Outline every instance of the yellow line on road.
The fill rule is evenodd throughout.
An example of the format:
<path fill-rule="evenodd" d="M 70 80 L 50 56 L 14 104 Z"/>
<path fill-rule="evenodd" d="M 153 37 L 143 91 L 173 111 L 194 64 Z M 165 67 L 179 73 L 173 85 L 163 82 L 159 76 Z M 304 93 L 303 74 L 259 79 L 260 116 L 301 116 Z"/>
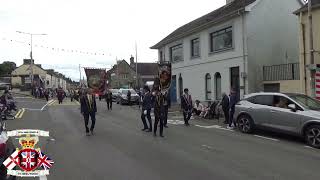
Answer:
<path fill-rule="evenodd" d="M 48 103 L 48 107 L 49 106 L 53 105 L 56 101 L 57 100 L 50 100 L 52 101 Z"/>
<path fill-rule="evenodd" d="M 20 114 L 22 111 L 22 109 L 18 109 L 20 110 L 16 113 L 15 118 L 17 118 Z"/>
<path fill-rule="evenodd" d="M 22 118 L 23 114 L 25 113 L 25 109 L 23 107 L 22 111 L 18 117 L 19 119 Z"/>

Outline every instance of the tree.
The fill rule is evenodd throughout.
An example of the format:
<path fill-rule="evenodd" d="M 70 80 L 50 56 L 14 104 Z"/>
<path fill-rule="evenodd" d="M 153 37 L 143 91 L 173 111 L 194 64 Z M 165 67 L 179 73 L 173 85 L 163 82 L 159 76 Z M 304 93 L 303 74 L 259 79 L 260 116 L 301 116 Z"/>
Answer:
<path fill-rule="evenodd" d="M 6 76 L 11 74 L 13 70 L 17 69 L 16 68 L 16 64 L 13 62 L 8 61 L 4 61 L 1 65 L 0 63 L 0 76 Z"/>

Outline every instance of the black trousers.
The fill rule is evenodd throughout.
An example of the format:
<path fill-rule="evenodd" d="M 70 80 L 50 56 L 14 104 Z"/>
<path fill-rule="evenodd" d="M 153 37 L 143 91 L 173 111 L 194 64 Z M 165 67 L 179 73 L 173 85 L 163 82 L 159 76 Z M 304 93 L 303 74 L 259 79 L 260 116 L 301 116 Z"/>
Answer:
<path fill-rule="evenodd" d="M 158 133 L 157 132 L 158 123 L 160 122 L 160 135 L 163 135 L 163 131 L 164 123 L 163 118 L 164 120 L 163 116 L 159 115 L 161 116 L 158 115 L 155 115 L 154 130 L 154 134 Z"/>
<path fill-rule="evenodd" d="M 149 109 L 145 111 L 147 111 L 147 113 L 145 116 L 144 111 L 145 110 L 142 110 L 141 117 L 142 123 L 143 121 L 144 129 L 150 129 L 148 130 L 152 131 L 152 125 L 151 114 L 150 116 L 151 110 Z M 149 128 L 146 121 L 146 117 L 147 117 L 149 125 Z"/>
<path fill-rule="evenodd" d="M 46 101 L 48 101 L 49 97 L 48 95 L 45 95 Z"/>
<path fill-rule="evenodd" d="M 233 121 L 235 110 L 236 109 L 231 108 L 229 112 L 229 126 L 233 125 L 232 124 L 233 122 L 236 127 L 236 125 Z"/>
<path fill-rule="evenodd" d="M 168 115 L 168 111 L 169 107 L 168 106 L 164 106 L 164 126 L 167 126 Z"/>
<path fill-rule="evenodd" d="M 223 109 L 225 119 L 225 123 L 228 123 L 229 121 L 229 110 L 227 109 Z"/>
<path fill-rule="evenodd" d="M 106 99 L 108 110 L 110 110 L 111 109 L 112 111 L 112 99 Z"/>
<path fill-rule="evenodd" d="M 92 120 L 91 124 L 90 131 L 94 131 L 93 130 L 95 126 L 95 122 L 96 120 L 95 116 L 95 112 L 91 112 L 89 113 L 85 113 L 83 114 L 84 118 L 85 125 L 86 131 L 87 132 L 89 132 L 88 124 L 89 122 L 89 117 L 91 117 L 91 122 Z"/>
<path fill-rule="evenodd" d="M 190 120 L 191 116 L 191 111 L 187 110 L 184 110 L 183 113 L 185 124 L 189 125 L 187 124 L 189 124 L 188 121 Z"/>

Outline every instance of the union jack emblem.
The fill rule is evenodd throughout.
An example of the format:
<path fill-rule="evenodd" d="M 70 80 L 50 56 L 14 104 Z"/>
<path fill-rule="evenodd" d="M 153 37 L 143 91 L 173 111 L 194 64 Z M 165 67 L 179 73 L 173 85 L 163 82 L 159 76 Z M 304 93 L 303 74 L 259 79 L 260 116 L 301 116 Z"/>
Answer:
<path fill-rule="evenodd" d="M 22 149 L 21 153 L 20 166 L 25 170 L 30 171 L 36 168 L 37 166 L 37 152 L 35 151 L 29 150 L 23 151 Z"/>
<path fill-rule="evenodd" d="M 40 151 L 39 153 L 38 162 L 38 166 L 40 166 L 44 169 L 47 170 L 51 168 L 53 163 L 54 163 L 54 161 L 50 159 L 50 158 Z"/>

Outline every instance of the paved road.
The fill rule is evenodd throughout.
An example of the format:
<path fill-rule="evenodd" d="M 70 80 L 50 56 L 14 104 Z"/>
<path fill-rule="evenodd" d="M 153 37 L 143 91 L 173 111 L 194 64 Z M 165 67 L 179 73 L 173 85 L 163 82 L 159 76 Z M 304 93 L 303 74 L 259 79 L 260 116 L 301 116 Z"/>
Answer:
<path fill-rule="evenodd" d="M 49 180 L 98 180 L 102 179 L 123 180 L 142 180 L 146 179 L 159 180 L 210 180 L 214 179 L 221 180 L 235 179 L 240 180 L 302 180 L 320 179 L 319 165 L 320 159 L 320 150 L 305 147 L 301 141 L 286 137 L 262 132 L 257 135 L 250 135 L 242 134 L 236 131 L 230 131 L 217 125 L 215 121 L 192 120 L 190 127 L 184 127 L 181 115 L 171 114 L 169 128 L 164 131 L 165 138 L 153 137 L 151 133 L 141 132 L 140 114 L 136 107 L 114 105 L 113 111 L 107 111 L 105 102 L 98 102 L 97 124 L 94 136 L 85 136 L 83 120 L 79 113 L 79 107 L 77 103 L 66 102 L 60 106 L 54 102 L 44 107 L 47 102 L 28 98 L 21 98 L 18 105 L 27 109 L 21 118 L 8 122 L 8 129 L 32 128 L 50 131 L 51 138 L 42 139 L 40 143 L 43 151 L 55 161 L 54 167 L 50 171 Z"/>

